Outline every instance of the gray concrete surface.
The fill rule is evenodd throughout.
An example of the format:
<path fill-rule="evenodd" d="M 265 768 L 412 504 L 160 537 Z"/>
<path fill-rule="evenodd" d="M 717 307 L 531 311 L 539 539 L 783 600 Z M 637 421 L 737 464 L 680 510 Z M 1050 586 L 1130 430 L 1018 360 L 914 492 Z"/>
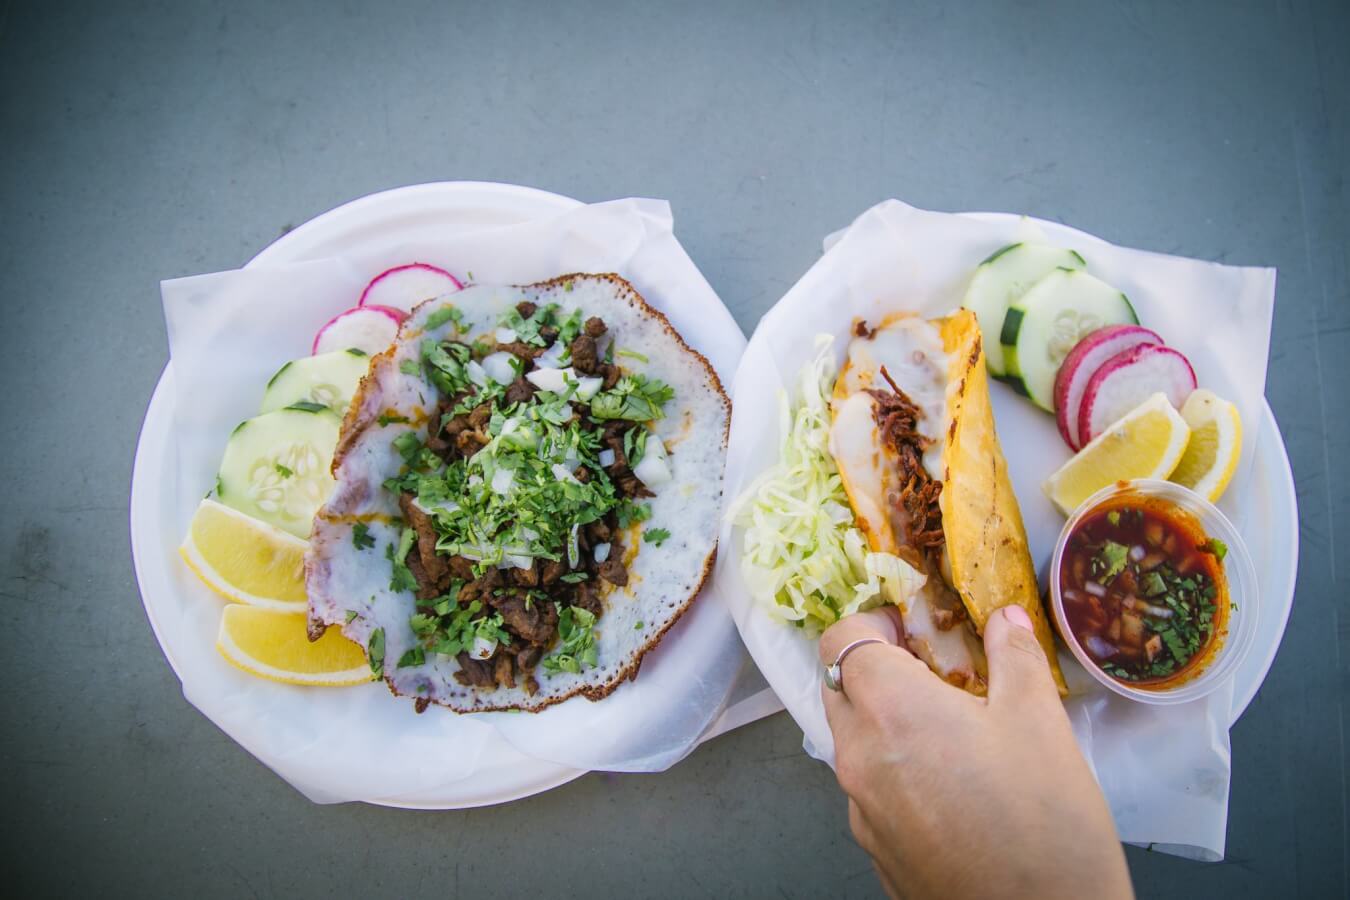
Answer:
<path fill-rule="evenodd" d="M 141 416 L 167 354 L 157 280 L 238 266 L 285 230 L 347 199 L 400 184 L 455 179 L 518 181 L 594 201 L 637 194 L 670 199 L 683 242 L 745 329 L 817 258 L 821 236 L 888 195 L 930 208 L 1022 211 L 1070 223 L 1126 245 L 1280 269 L 1268 394 L 1286 438 L 1297 479 L 1303 544 L 1297 599 L 1283 649 L 1262 692 L 1233 733 L 1234 777 L 1227 863 L 1207 866 L 1130 850 L 1141 896 L 1345 896 L 1347 883 L 1345 698 L 1350 515 L 1350 357 L 1347 6 L 1342 2 L 604 4 L 600 3 L 0 2 L 0 278 L 4 440 L 0 604 L 5 614 L 0 759 L 6 892 L 13 896 L 877 896 L 879 888 L 846 828 L 844 803 L 828 771 L 801 754 L 798 729 L 782 714 L 714 742 L 665 775 L 589 777 L 546 795 L 500 808 L 446 814 L 310 805 L 187 705 L 148 628 L 132 574 L 126 524 L 130 465 Z"/>

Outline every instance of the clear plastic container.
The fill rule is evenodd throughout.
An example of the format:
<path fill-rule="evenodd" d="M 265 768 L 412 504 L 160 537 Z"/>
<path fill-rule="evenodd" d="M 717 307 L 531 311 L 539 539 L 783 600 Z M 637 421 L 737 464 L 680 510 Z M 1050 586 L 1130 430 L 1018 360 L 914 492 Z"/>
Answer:
<path fill-rule="evenodd" d="M 1067 521 L 1056 544 L 1049 575 L 1052 612 L 1060 635 L 1078 662 L 1100 683 L 1115 693 L 1144 703 L 1165 705 L 1187 702 L 1209 694 L 1233 675 L 1252 645 L 1257 625 L 1260 601 L 1255 571 L 1244 542 L 1228 518 L 1203 497 L 1184 487 L 1167 481 L 1143 479 L 1110 485 L 1084 501 Z M 1067 624 L 1061 593 L 1060 565 L 1069 537 L 1084 518 L 1109 500 L 1115 503 L 1123 494 L 1162 499 L 1195 518 L 1208 536 L 1221 541 L 1228 547 L 1222 565 L 1231 604 L 1226 632 L 1218 637 L 1221 643 L 1198 673 L 1172 687 L 1151 688 L 1132 686 L 1105 673 L 1080 645 Z"/>

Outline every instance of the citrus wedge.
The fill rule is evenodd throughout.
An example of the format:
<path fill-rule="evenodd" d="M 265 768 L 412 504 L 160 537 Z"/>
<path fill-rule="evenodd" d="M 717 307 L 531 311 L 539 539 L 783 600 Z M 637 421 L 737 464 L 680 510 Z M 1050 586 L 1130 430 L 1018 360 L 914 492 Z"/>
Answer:
<path fill-rule="evenodd" d="M 1240 415 L 1233 404 L 1204 389 L 1198 389 L 1191 393 L 1179 412 L 1191 430 L 1191 437 L 1184 454 L 1169 480 L 1190 488 L 1213 502 L 1217 501 L 1226 489 L 1237 467 L 1241 453 L 1242 431 Z"/>
<path fill-rule="evenodd" d="M 329 628 L 318 641 L 310 642 L 307 635 L 305 615 L 237 604 L 224 606 L 216 648 L 227 661 L 246 672 L 263 678 L 286 683 L 322 686 L 348 686 L 371 681 L 372 674 L 365 652 L 360 646 L 348 640 L 335 628 Z"/>
<path fill-rule="evenodd" d="M 1165 479 L 1174 471 L 1185 452 L 1191 429 L 1163 393 L 1157 393 L 1120 419 L 1088 444 L 1045 482 L 1043 488 L 1046 494 L 1065 515 L 1069 515 L 1085 500 L 1099 490 L 1117 481 L 1145 478 Z"/>
<path fill-rule="evenodd" d="M 303 612 L 307 605 L 302 563 L 308 543 L 267 523 L 255 519 L 211 499 L 205 499 L 200 504 L 179 551 L 185 562 L 202 581 L 227 600 L 292 612 Z"/>

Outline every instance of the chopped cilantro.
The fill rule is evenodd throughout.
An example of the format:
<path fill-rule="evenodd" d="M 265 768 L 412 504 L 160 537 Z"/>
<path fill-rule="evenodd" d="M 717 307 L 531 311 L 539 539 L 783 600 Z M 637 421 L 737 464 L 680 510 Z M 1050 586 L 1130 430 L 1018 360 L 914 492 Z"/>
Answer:
<path fill-rule="evenodd" d="M 352 537 L 353 545 L 359 550 L 371 549 L 376 543 L 375 539 L 369 532 L 369 527 L 363 522 L 356 522 L 353 527 Z"/>
<path fill-rule="evenodd" d="M 349 610 L 346 614 L 345 623 L 350 624 L 356 617 L 357 619 L 358 613 L 354 610 Z"/>
<path fill-rule="evenodd" d="M 386 546 L 386 558 L 390 560 L 392 567 L 392 574 L 390 584 L 390 589 L 395 592 L 413 591 L 417 590 L 417 583 L 406 563 L 406 558 L 416 538 L 415 532 L 408 527 L 402 530 L 400 541 L 396 548 L 392 543 Z"/>
<path fill-rule="evenodd" d="M 658 547 L 667 539 L 672 535 L 667 529 L 661 528 L 653 528 L 645 530 L 643 537 L 644 542 L 653 544 Z"/>
<path fill-rule="evenodd" d="M 398 451 L 405 463 L 411 464 L 423 446 L 415 431 L 405 431 L 391 442 L 394 449 Z"/>
<path fill-rule="evenodd" d="M 277 473 L 284 479 L 291 478 L 294 474 L 291 469 L 280 463 L 275 463 L 274 467 Z"/>
<path fill-rule="evenodd" d="M 405 652 L 400 658 L 397 664 L 397 668 L 413 667 L 422 665 L 425 661 L 425 650 L 420 646 L 414 646 Z"/>
<path fill-rule="evenodd" d="M 1121 518 L 1120 511 L 1118 510 L 1111 510 L 1107 515 L 1107 519 L 1112 526 L 1119 526 Z"/>
<path fill-rule="evenodd" d="M 638 351 L 626 350 L 619 350 L 616 352 L 616 356 L 634 359 L 644 364 L 649 362 L 648 357 Z"/>
<path fill-rule="evenodd" d="M 462 321 L 462 312 L 452 305 L 447 304 L 427 315 L 424 329 L 429 330 L 439 327 L 449 321 L 453 321 L 458 328 Z"/>
<path fill-rule="evenodd" d="M 399 364 L 399 369 L 403 374 L 411 376 L 420 376 L 421 372 L 420 364 L 416 360 L 410 359 L 405 359 Z"/>
<path fill-rule="evenodd" d="M 385 642 L 385 633 L 383 628 L 377 628 L 371 633 L 368 643 L 368 658 L 373 677 L 378 678 L 382 677 L 384 666 Z"/>
<path fill-rule="evenodd" d="M 661 380 L 639 375 L 628 375 L 620 379 L 613 389 L 597 393 L 591 400 L 591 416 L 602 420 L 621 419 L 644 422 L 662 418 L 662 406 L 674 397 L 674 389 Z"/>
<path fill-rule="evenodd" d="M 1093 563 L 1094 574 L 1098 575 L 1103 583 L 1109 582 L 1124 570 L 1127 562 L 1129 549 L 1124 545 L 1110 540 L 1105 541 L 1099 554 L 1094 558 Z"/>
<path fill-rule="evenodd" d="M 564 671 L 579 674 L 585 667 L 597 665 L 598 659 L 593 630 L 596 620 L 595 615 L 580 607 L 565 607 L 560 610 L 558 626 L 559 644 L 556 651 L 543 659 L 542 664 L 546 672 L 555 673 Z"/>
<path fill-rule="evenodd" d="M 586 581 L 590 578 L 586 572 L 571 572 L 560 577 L 560 581 L 571 584 L 581 583 Z"/>
<path fill-rule="evenodd" d="M 407 423 L 409 420 L 404 416 L 396 414 L 391 414 L 383 413 L 378 416 L 377 421 L 380 426 L 384 427 L 394 423 Z"/>
<path fill-rule="evenodd" d="M 643 621 L 640 620 L 635 623 L 634 629 L 639 631 L 643 629 L 645 624 Z"/>
<path fill-rule="evenodd" d="M 618 525 L 622 529 L 628 528 L 633 522 L 642 522 L 648 520 L 651 515 L 650 505 L 638 503 L 625 499 L 618 507 L 616 515 Z"/>

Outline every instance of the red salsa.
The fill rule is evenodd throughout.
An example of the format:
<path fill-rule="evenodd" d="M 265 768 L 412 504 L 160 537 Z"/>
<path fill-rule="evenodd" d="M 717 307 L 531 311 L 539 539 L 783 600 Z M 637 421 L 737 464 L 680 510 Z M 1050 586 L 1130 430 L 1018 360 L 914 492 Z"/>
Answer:
<path fill-rule="evenodd" d="M 1227 547 L 1206 535 L 1195 518 L 1162 499 L 1126 495 L 1109 501 L 1085 516 L 1066 540 L 1059 575 L 1064 617 L 1078 645 L 1107 674 L 1121 682 L 1150 690 L 1171 687 L 1198 675 L 1215 653 L 1226 631 L 1229 604 L 1222 562 Z"/>

